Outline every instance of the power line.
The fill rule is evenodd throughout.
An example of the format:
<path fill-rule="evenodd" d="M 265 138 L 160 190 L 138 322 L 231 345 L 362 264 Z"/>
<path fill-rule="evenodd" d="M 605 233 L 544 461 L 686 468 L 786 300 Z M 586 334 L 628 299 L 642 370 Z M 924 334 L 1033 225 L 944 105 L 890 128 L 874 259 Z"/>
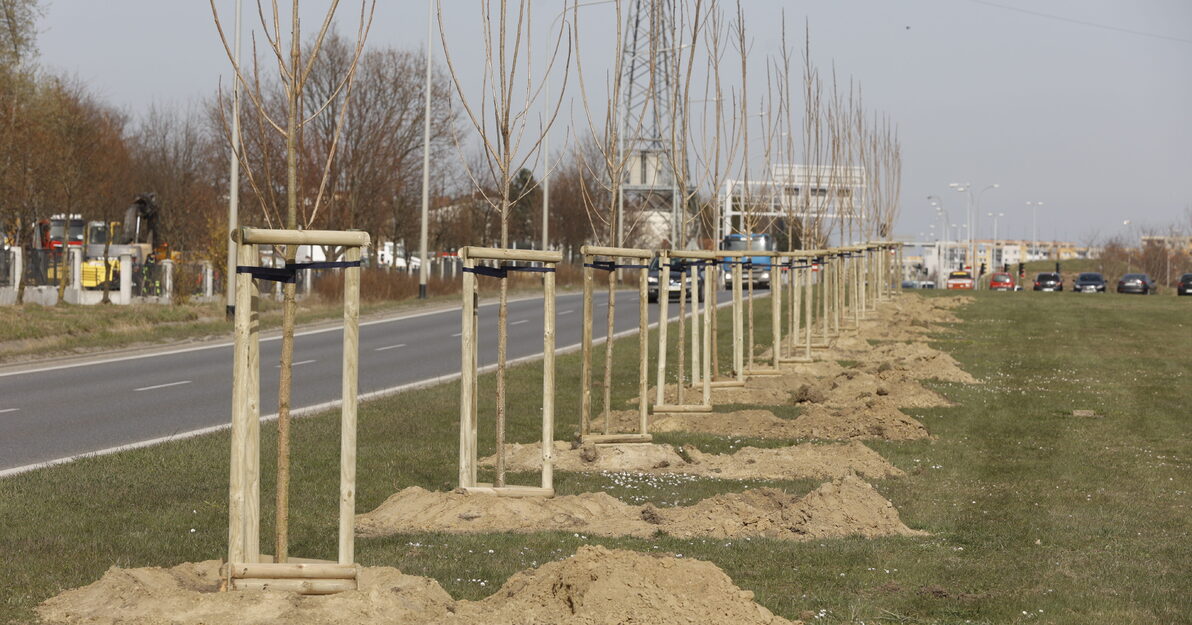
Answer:
<path fill-rule="evenodd" d="M 1171 36 L 1108 25 L 1052 14 L 1006 5 L 988 0 L 968 0 L 971 2 L 992 7 L 1065 22 L 1106 30 L 1181 43 L 1192 44 L 1192 39 Z"/>

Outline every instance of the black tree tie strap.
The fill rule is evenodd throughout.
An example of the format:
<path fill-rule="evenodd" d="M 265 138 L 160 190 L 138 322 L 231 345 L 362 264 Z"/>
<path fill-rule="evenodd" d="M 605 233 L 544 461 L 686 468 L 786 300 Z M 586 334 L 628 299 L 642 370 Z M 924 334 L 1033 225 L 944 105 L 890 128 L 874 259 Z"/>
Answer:
<path fill-rule="evenodd" d="M 302 269 L 324 269 L 361 267 L 361 261 L 343 261 L 341 262 L 319 262 L 297 263 L 287 263 L 285 267 L 280 268 L 257 266 L 236 266 L 236 273 L 248 273 L 255 279 L 285 283 L 296 283 L 297 272 Z"/>
<path fill-rule="evenodd" d="M 555 267 L 537 266 L 521 266 L 505 265 L 503 264 L 498 267 L 479 265 L 472 267 L 464 267 L 463 272 L 472 273 L 479 275 L 504 279 L 508 276 L 508 272 L 513 271 L 541 273 L 551 273 L 555 272 Z"/>
<path fill-rule="evenodd" d="M 614 261 L 605 261 L 595 260 L 591 263 L 585 263 L 584 266 L 599 270 L 611 272 L 617 269 L 649 269 L 649 265 L 645 264 L 619 264 Z"/>

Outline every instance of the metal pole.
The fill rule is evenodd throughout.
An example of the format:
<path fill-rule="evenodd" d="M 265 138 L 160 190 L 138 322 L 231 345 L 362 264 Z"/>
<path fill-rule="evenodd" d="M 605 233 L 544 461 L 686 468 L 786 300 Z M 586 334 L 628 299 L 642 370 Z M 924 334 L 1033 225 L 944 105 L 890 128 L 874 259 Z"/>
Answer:
<path fill-rule="evenodd" d="M 229 189 L 227 256 L 227 263 L 225 271 L 226 305 L 226 319 L 232 320 L 234 316 L 235 302 L 235 280 L 237 261 L 237 245 L 230 236 L 238 227 L 239 184 L 240 180 L 240 96 L 241 82 L 239 72 L 239 65 L 241 57 L 241 0 L 236 0 L 235 33 L 235 74 L 233 87 L 232 138 L 232 152 L 230 160 Z"/>
<path fill-rule="evenodd" d="M 429 173 L 429 149 L 430 133 L 432 56 L 431 47 L 433 4 L 433 0 L 428 0 L 427 6 L 428 10 L 427 28 L 425 86 L 424 115 L 424 129 L 422 197 L 420 235 L 419 299 L 424 299 L 428 298 L 427 289 L 429 271 L 428 248 Z"/>

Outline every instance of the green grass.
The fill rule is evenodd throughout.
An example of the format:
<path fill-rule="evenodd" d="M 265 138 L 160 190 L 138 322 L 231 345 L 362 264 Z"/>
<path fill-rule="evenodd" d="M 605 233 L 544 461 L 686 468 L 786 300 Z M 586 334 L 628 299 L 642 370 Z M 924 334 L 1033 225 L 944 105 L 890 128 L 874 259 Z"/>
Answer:
<path fill-rule="evenodd" d="M 930 384 L 959 405 L 910 411 L 936 435 L 935 440 L 871 444 L 909 476 L 875 484 L 899 509 L 907 525 L 932 532 L 929 538 L 849 539 L 801 543 L 761 540 L 604 539 L 572 533 L 461 535 L 416 534 L 357 541 L 358 558 L 363 564 L 396 566 L 408 573 L 435 577 L 456 597 L 486 597 L 517 570 L 569 555 L 582 543 L 674 553 L 713 561 L 771 610 L 791 618 L 823 614 L 818 623 L 1178 623 L 1192 620 L 1192 520 L 1192 444 L 1185 389 L 1192 358 L 1192 335 L 1183 299 L 978 292 L 955 333 L 940 334 L 938 343 L 987 385 Z M 225 552 L 228 438 L 225 433 L 65 465 L 0 481 L 0 551 L 8 560 L 0 578 L 0 620 L 27 621 L 37 602 L 61 590 L 95 581 L 108 566 L 169 565 L 188 560 L 218 558 Z M 458 385 L 447 384 L 363 405 L 360 412 L 358 510 L 370 510 L 398 489 L 412 484 L 442 490 L 455 486 Z M 335 546 L 337 423 L 331 415 L 296 422 L 291 554 L 333 557 Z M 558 473 L 556 486 L 561 494 L 605 490 L 628 501 L 675 505 L 753 485 L 775 485 L 800 494 L 816 486 L 813 480 L 743 483 L 706 479 L 654 479 Z M 531 442 L 536 436 L 540 365 L 532 364 L 511 371 L 511 439 Z M 557 438 L 573 435 L 578 412 L 577 356 L 560 356 Z M 635 393 L 636 340 L 618 342 L 617 402 Z M 263 432 L 264 536 L 270 533 L 273 427 Z M 759 441 L 668 433 L 665 442 L 701 444 L 720 452 Z M 1094 409 L 1101 418 L 1072 418 L 1073 409 Z M 491 430 L 482 428 L 482 453 L 491 453 Z M 537 476 L 521 475 L 512 482 L 531 483 Z M 757 307 L 762 328 L 769 307 Z M 482 411 L 482 425 L 491 426 L 491 412 Z M 488 397 L 493 378 L 482 379 Z"/>

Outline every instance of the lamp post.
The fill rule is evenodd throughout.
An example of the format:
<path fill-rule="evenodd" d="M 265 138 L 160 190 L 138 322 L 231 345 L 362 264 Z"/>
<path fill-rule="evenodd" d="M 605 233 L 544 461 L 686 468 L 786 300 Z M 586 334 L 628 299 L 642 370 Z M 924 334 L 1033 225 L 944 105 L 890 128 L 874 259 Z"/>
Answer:
<path fill-rule="evenodd" d="M 418 299 L 424 299 L 428 298 L 427 287 L 429 272 L 428 245 L 429 180 L 429 156 L 431 101 L 431 90 L 432 56 L 431 44 L 434 8 L 433 4 L 435 0 L 428 0 L 428 6 L 425 79 L 423 165 L 422 195 L 421 200 L 420 247 L 419 290 Z"/>
<path fill-rule="evenodd" d="M 998 242 L 998 219 L 1004 217 L 1004 213 L 993 213 L 991 212 L 986 215 L 993 219 L 993 245 L 991 253 L 991 265 L 994 267 L 998 266 L 998 253 L 999 249 Z"/>
<path fill-rule="evenodd" d="M 980 198 L 988 190 L 999 188 L 1000 184 L 994 183 L 983 188 L 978 193 L 974 195 L 970 181 L 962 183 L 950 183 L 949 187 L 956 191 L 967 194 L 966 214 L 968 218 L 969 254 L 968 258 L 970 263 L 975 261 L 976 253 L 976 238 L 979 229 L 978 216 Z M 975 271 L 977 267 L 971 267 Z"/>
<path fill-rule="evenodd" d="M 935 195 L 928 195 L 927 198 L 935 209 L 939 218 L 941 219 L 943 241 L 943 245 L 942 249 L 943 255 L 942 261 L 940 262 L 941 268 L 950 266 L 949 253 L 949 241 L 948 232 L 949 226 L 947 213 L 943 205 L 942 198 Z M 937 254 L 937 259 L 939 258 L 939 254 Z"/>
<path fill-rule="evenodd" d="M 1031 255 L 1037 255 L 1037 208 L 1045 204 L 1040 201 L 1026 201 L 1026 205 L 1032 208 L 1032 244 L 1031 249 L 1028 254 L 1027 261 L 1031 260 Z"/>

